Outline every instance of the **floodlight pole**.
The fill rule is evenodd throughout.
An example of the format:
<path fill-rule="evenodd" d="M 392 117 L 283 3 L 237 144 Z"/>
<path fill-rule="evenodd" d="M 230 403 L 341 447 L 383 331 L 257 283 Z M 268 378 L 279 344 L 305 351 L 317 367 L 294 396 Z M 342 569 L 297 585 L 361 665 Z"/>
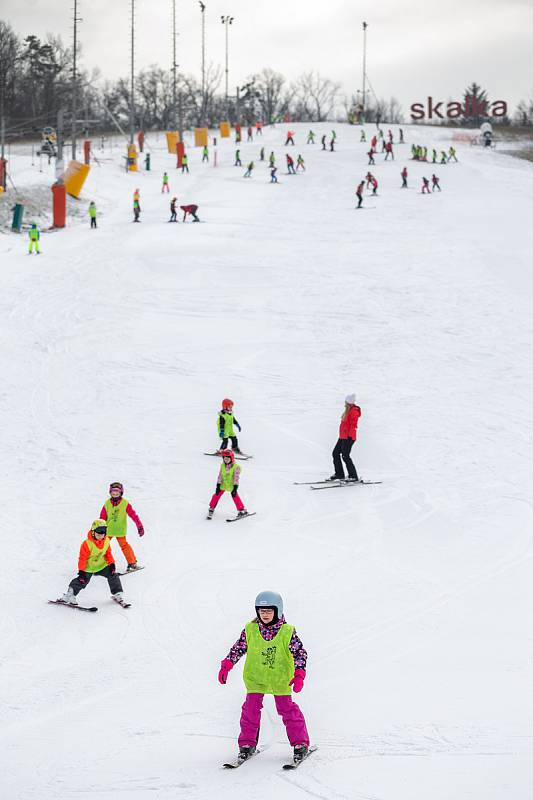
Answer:
<path fill-rule="evenodd" d="M 363 64 L 362 87 L 362 115 L 364 120 L 365 115 L 366 99 L 366 39 L 367 23 L 363 21 Z"/>

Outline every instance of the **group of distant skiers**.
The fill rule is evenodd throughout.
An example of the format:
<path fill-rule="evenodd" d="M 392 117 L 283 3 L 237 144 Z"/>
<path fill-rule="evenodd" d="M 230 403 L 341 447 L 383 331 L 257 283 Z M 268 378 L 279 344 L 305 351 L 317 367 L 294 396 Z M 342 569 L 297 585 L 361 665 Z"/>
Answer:
<path fill-rule="evenodd" d="M 431 163 L 448 164 L 452 159 L 456 162 L 458 161 L 455 148 L 451 145 L 447 153 L 444 149 L 440 151 L 440 160 L 436 149 L 432 147 L 431 154 Z M 428 147 L 413 144 L 411 148 L 411 154 L 412 160 L 428 162 Z"/>

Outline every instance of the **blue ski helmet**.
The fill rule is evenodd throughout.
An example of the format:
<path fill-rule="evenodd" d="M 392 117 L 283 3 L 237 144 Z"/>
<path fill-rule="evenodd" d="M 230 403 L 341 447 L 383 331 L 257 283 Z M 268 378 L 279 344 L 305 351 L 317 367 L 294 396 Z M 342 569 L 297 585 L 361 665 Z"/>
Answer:
<path fill-rule="evenodd" d="M 279 620 L 283 614 L 283 599 L 277 592 L 267 591 L 260 592 L 256 598 L 255 602 L 256 614 L 259 608 L 274 608 L 276 612 L 274 620 L 275 621 Z"/>

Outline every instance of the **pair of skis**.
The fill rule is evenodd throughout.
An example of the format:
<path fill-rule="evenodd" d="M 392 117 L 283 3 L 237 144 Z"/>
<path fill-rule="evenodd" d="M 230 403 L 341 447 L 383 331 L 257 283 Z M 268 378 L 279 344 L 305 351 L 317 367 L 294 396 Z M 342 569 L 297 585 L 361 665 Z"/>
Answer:
<path fill-rule="evenodd" d="M 299 767 L 311 754 L 317 750 L 317 746 L 310 746 L 303 757 L 296 759 L 289 763 L 283 764 L 282 767 L 285 770 L 293 770 Z M 226 769 L 237 769 L 262 751 L 257 750 L 245 758 L 238 758 L 234 761 L 225 763 L 221 766 Z"/>
<path fill-rule="evenodd" d="M 86 612 L 94 612 L 98 611 L 98 607 L 86 607 L 75 604 L 67 603 L 60 599 L 55 600 L 49 600 L 48 603 L 50 604 L 54 604 Z M 120 605 L 122 608 L 127 609 L 131 607 L 131 604 L 112 597 L 113 601 Z"/>
<path fill-rule="evenodd" d="M 257 512 L 246 512 L 246 514 L 237 515 L 236 517 L 230 518 L 226 518 L 226 522 L 229 523 L 241 520 L 246 518 L 252 516 L 256 515 Z M 211 520 L 212 518 L 209 514 L 206 518 L 207 520 Z"/>
<path fill-rule="evenodd" d="M 317 490 L 335 488 L 340 488 L 348 486 L 369 485 L 381 484 L 382 481 L 353 480 L 347 479 L 326 479 L 328 480 L 299 482 L 294 482 L 294 485 L 308 485 L 313 490 Z"/>
<path fill-rule="evenodd" d="M 240 452 L 235 454 L 235 459 L 238 460 L 250 460 L 254 456 Z M 220 457 L 220 451 L 210 453 L 204 452 L 204 455 L 211 456 Z"/>

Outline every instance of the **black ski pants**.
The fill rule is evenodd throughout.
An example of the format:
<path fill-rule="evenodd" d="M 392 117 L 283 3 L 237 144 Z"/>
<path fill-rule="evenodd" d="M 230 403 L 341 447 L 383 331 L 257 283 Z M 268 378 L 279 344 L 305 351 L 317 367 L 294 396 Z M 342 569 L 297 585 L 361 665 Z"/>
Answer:
<path fill-rule="evenodd" d="M 231 436 L 233 437 L 227 437 L 223 439 L 220 448 L 222 450 L 226 449 L 228 444 L 228 440 L 231 439 L 232 447 L 233 451 L 238 451 L 238 440 L 236 436 Z"/>
<path fill-rule="evenodd" d="M 87 586 L 94 574 L 95 575 L 105 577 L 108 581 L 111 594 L 115 594 L 118 592 L 122 592 L 122 585 L 119 577 L 116 573 L 112 574 L 110 572 L 110 567 L 106 566 L 105 568 L 96 573 L 80 572 L 77 577 L 72 580 L 69 585 L 73 590 L 75 596 L 83 589 Z M 80 578 L 81 578 L 85 581 L 83 584 Z"/>
<path fill-rule="evenodd" d="M 358 479 L 356 468 L 350 456 L 350 452 L 354 444 L 354 440 L 350 438 L 344 439 L 339 438 L 332 452 L 335 474 L 337 478 L 345 478 L 342 460 L 347 468 L 348 477 Z"/>

